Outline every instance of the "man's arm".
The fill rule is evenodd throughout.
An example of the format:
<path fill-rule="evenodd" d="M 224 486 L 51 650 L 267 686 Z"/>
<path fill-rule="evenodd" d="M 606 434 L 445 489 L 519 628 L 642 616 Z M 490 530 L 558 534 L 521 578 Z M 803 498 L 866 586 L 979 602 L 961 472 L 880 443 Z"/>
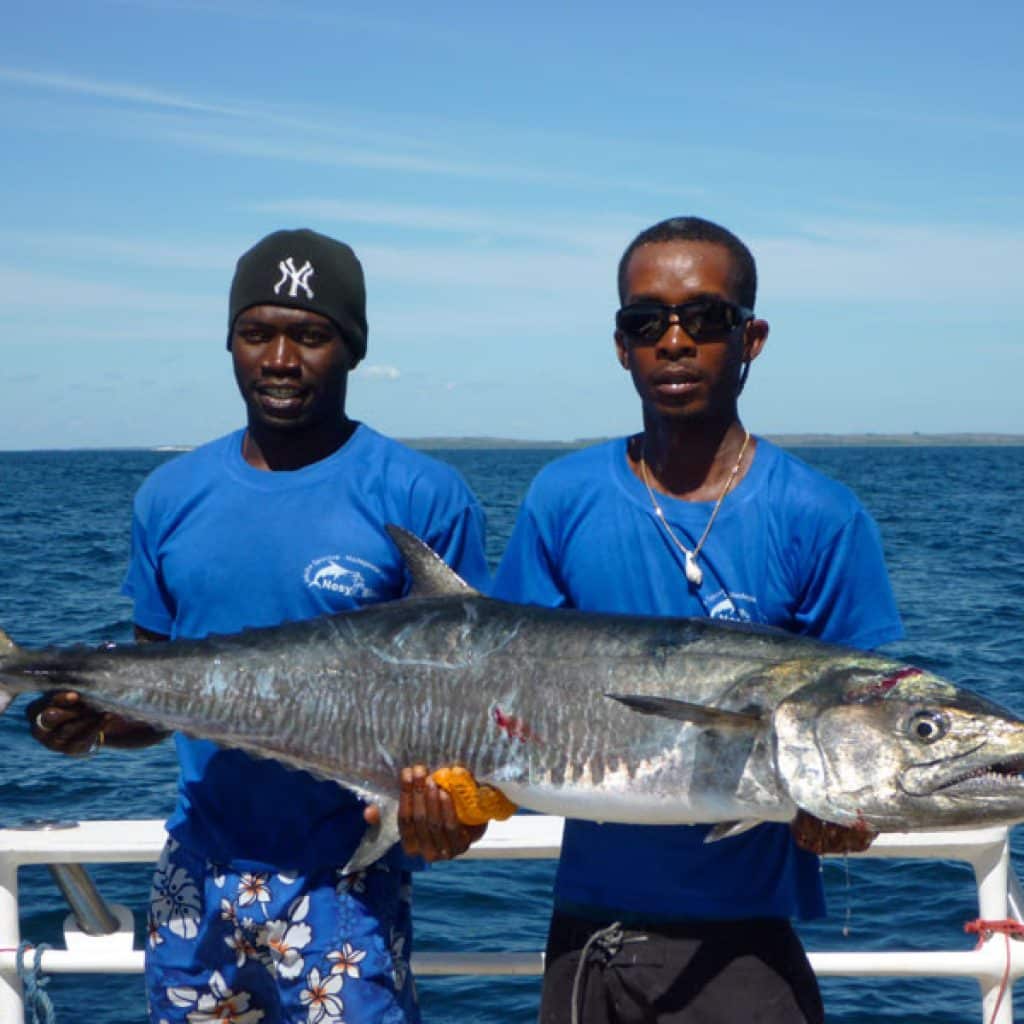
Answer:
<path fill-rule="evenodd" d="M 33 737 L 48 749 L 73 756 L 84 756 L 95 751 L 101 745 L 127 749 L 136 749 L 151 746 L 163 739 L 167 734 L 148 725 L 95 709 L 76 691 L 54 691 L 38 698 L 29 704 L 26 711 Z M 146 629 L 136 624 L 134 628 L 136 643 L 143 643 L 166 640 L 166 636 Z"/>

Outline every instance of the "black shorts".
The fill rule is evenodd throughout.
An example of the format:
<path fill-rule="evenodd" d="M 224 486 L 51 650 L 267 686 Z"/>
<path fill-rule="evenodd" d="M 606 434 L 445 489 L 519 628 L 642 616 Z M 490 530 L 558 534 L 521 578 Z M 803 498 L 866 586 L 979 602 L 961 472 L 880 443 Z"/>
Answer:
<path fill-rule="evenodd" d="M 580 1024 L 823 1024 L 824 1013 L 817 981 L 794 929 L 786 919 L 755 919 L 612 928 L 613 922 L 597 922 L 554 912 L 547 947 L 539 1024 L 572 1024 L 574 999 Z"/>

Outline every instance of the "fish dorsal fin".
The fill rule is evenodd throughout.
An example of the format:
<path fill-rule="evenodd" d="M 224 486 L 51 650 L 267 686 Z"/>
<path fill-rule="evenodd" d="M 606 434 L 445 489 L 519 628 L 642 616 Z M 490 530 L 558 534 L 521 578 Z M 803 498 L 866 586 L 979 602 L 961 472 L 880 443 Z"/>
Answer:
<path fill-rule="evenodd" d="M 760 730 L 765 722 L 759 714 L 725 710 L 665 697 L 640 695 L 626 695 L 609 693 L 604 695 L 619 702 L 631 710 L 644 714 L 659 716 L 715 729 L 750 732 Z"/>
<path fill-rule="evenodd" d="M 448 595 L 475 595 L 480 593 L 464 581 L 444 560 L 416 535 L 395 524 L 387 524 L 386 529 L 392 540 L 400 550 L 412 577 L 412 585 L 408 597 L 434 597 Z"/>

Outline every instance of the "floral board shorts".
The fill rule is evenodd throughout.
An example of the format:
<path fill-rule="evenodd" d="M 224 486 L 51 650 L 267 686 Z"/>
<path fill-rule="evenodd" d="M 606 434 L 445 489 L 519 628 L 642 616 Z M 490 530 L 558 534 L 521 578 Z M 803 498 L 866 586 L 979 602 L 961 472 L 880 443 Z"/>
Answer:
<path fill-rule="evenodd" d="M 146 984 L 151 1024 L 210 1024 L 221 1021 L 250 1024 L 418 1024 L 420 1017 L 408 959 L 411 942 L 411 881 L 398 856 L 391 855 L 353 876 L 331 867 L 310 875 L 245 872 L 212 864 L 169 839 L 153 877 L 146 958 Z"/>

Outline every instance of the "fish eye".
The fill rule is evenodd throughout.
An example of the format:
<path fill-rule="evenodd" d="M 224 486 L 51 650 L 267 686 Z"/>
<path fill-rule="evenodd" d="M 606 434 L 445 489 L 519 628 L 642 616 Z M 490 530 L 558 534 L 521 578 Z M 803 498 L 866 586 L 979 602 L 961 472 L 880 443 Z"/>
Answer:
<path fill-rule="evenodd" d="M 936 711 L 921 710 L 912 714 L 908 723 L 908 731 L 913 738 L 921 742 L 928 744 L 936 742 L 947 734 L 949 727 L 949 721 L 946 716 Z"/>

